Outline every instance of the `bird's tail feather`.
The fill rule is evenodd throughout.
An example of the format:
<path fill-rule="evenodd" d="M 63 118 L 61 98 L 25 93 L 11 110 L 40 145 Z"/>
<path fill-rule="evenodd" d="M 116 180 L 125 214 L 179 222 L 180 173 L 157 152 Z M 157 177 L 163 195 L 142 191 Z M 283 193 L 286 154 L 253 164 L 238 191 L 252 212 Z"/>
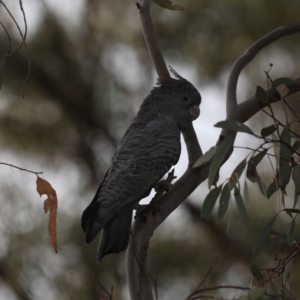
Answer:
<path fill-rule="evenodd" d="M 129 232 L 132 220 L 133 208 L 131 206 L 122 208 L 122 213 L 121 213 L 104 227 L 102 231 L 102 234 L 98 249 L 97 256 L 97 261 L 100 262 L 103 257 L 108 254 L 113 253 L 118 253 L 122 251 L 126 250 L 129 242 Z"/>

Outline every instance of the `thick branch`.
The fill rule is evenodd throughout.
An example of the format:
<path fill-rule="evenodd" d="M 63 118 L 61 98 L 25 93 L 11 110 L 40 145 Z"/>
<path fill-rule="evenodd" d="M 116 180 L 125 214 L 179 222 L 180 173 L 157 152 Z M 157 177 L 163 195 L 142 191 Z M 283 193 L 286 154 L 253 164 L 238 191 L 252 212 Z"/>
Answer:
<path fill-rule="evenodd" d="M 161 80 L 166 79 L 171 77 L 169 72 L 163 56 L 157 40 L 155 34 L 151 17 L 150 12 L 150 0 L 141 0 L 137 5 L 139 11 L 143 32 L 146 44 L 154 65 L 159 79 Z"/>
<path fill-rule="evenodd" d="M 183 131 L 183 135 L 187 150 L 189 163 L 188 167 L 192 167 L 192 166 L 201 155 L 202 157 L 202 151 L 199 143 L 198 142 L 197 136 L 194 129 L 193 124 L 192 126 L 188 128 Z"/>
<path fill-rule="evenodd" d="M 277 28 L 261 38 L 250 47 L 246 51 L 245 53 L 236 60 L 231 70 L 227 84 L 227 94 L 226 101 L 227 115 L 227 119 L 233 119 L 232 114 L 235 109 L 237 105 L 237 98 L 236 94 L 237 86 L 238 79 L 241 72 L 248 63 L 252 61 L 255 56 L 265 47 L 271 43 L 281 38 L 282 37 L 294 34 L 300 32 L 300 22 L 288 25 Z"/>

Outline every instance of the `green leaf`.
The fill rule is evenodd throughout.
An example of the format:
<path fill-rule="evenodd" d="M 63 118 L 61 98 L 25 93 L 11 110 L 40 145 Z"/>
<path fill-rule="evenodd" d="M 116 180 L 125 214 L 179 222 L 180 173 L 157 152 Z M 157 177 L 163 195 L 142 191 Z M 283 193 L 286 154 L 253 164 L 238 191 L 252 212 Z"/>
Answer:
<path fill-rule="evenodd" d="M 269 149 L 262 149 L 264 150 L 260 152 L 254 156 L 249 160 L 246 174 L 248 179 L 253 182 L 257 182 L 255 180 L 256 174 L 257 176 L 256 168 L 257 166 L 264 157 L 268 150 Z"/>
<path fill-rule="evenodd" d="M 300 150 L 300 141 L 298 140 L 296 141 L 295 141 L 292 147 L 296 152 L 299 148 Z"/>
<path fill-rule="evenodd" d="M 248 299 L 254 299 L 263 297 L 265 293 L 265 290 L 262 288 L 252 288 L 248 293 Z"/>
<path fill-rule="evenodd" d="M 297 299 L 287 288 L 282 285 L 280 287 L 283 293 L 284 297 L 284 298 L 281 299 L 290 300 L 297 300 Z"/>
<path fill-rule="evenodd" d="M 293 213 L 300 214 L 300 210 L 299 209 L 291 208 L 289 209 L 284 209 L 284 211 L 290 214 Z"/>
<path fill-rule="evenodd" d="M 185 10 L 182 6 L 175 4 L 174 4 L 169 0 L 154 0 L 152 1 L 162 7 L 170 10 L 181 11 Z"/>
<path fill-rule="evenodd" d="M 218 211 L 217 220 L 219 222 L 222 220 L 225 215 L 229 205 L 230 196 L 230 192 L 229 183 L 227 182 L 223 188 L 220 198 L 219 202 L 220 202 Z"/>
<path fill-rule="evenodd" d="M 245 168 L 246 164 L 246 158 L 239 163 L 232 173 L 230 179 L 230 189 L 233 189 L 241 175 Z"/>
<path fill-rule="evenodd" d="M 292 166 L 286 165 L 286 166 L 280 169 L 279 172 L 279 185 L 282 190 L 285 190 L 285 188 L 289 182 L 290 180 L 292 170 Z"/>
<path fill-rule="evenodd" d="M 269 105 L 268 93 L 261 87 L 259 86 L 257 86 L 255 95 L 258 100 L 263 104 L 266 106 Z"/>
<path fill-rule="evenodd" d="M 275 193 L 278 189 L 278 186 L 275 178 L 274 177 L 273 181 L 268 187 L 266 191 L 267 200 L 268 199 L 274 194 L 274 191 Z"/>
<path fill-rule="evenodd" d="M 247 225 L 248 222 L 248 217 L 245 205 L 244 206 L 244 202 L 239 190 L 237 187 L 235 187 L 234 192 L 234 194 L 237 206 L 240 213 L 242 217 L 242 218 Z"/>
<path fill-rule="evenodd" d="M 271 126 L 264 128 L 261 130 L 261 136 L 264 137 L 271 135 L 272 133 L 276 131 L 276 127 L 275 125 L 271 125 Z"/>
<path fill-rule="evenodd" d="M 273 86 L 277 87 L 282 84 L 289 86 L 287 85 L 299 85 L 292 79 L 283 77 L 281 78 L 275 79 L 273 82 Z"/>
<path fill-rule="evenodd" d="M 237 166 L 232 173 L 231 177 L 232 176 L 234 175 L 232 174 L 236 174 L 239 179 L 241 175 L 244 170 L 244 169 L 246 165 L 246 158 L 242 160 Z"/>
<path fill-rule="evenodd" d="M 279 166 L 280 154 L 280 147 L 278 142 L 273 142 L 274 153 L 276 161 L 276 170 L 277 170 Z M 278 135 L 272 134 L 272 140 L 275 141 L 273 140 L 277 140 L 280 139 L 276 136 Z"/>
<path fill-rule="evenodd" d="M 208 162 L 215 154 L 216 152 L 216 147 L 214 147 L 216 146 L 212 147 L 203 155 L 194 163 L 193 168 L 198 167 L 204 163 Z"/>
<path fill-rule="evenodd" d="M 220 128 L 228 129 L 233 131 L 240 132 L 248 133 L 249 134 L 254 135 L 254 133 L 249 127 L 244 124 L 234 120 L 227 120 L 225 121 L 221 121 L 215 124 L 214 126 Z"/>
<path fill-rule="evenodd" d="M 291 240 L 290 238 L 294 231 L 295 227 L 295 221 L 293 218 L 292 220 L 288 227 L 287 228 L 286 233 L 287 243 L 290 244 Z"/>
<path fill-rule="evenodd" d="M 292 169 L 290 165 L 291 154 L 292 155 L 293 154 L 293 150 L 291 148 L 291 136 L 289 130 L 289 126 L 288 124 L 283 130 L 280 136 L 281 143 L 280 144 L 280 151 L 279 172 L 279 185 L 282 190 L 284 190 L 290 179 Z"/>
<path fill-rule="evenodd" d="M 257 266 L 254 262 L 250 267 L 251 272 L 254 278 L 258 279 L 256 280 L 261 280 L 263 277 L 261 273 L 257 267 Z"/>
<path fill-rule="evenodd" d="M 255 255 L 260 251 L 263 245 L 264 245 L 268 238 L 275 222 L 276 218 L 276 216 L 274 216 L 266 225 L 262 231 L 255 245 L 254 250 L 253 250 Z"/>
<path fill-rule="evenodd" d="M 203 203 L 201 211 L 201 217 L 208 220 L 210 217 L 216 202 L 218 197 L 219 197 L 222 187 L 223 186 L 218 186 L 220 187 L 213 188 L 206 197 Z"/>
<path fill-rule="evenodd" d="M 252 182 L 254 183 L 258 183 L 261 193 L 265 196 L 266 196 L 266 192 L 265 187 L 258 174 L 257 173 L 256 166 L 258 165 L 265 155 L 267 153 L 268 149 L 262 149 L 264 150 L 258 153 L 258 154 L 254 156 L 249 160 L 247 169 L 246 174 L 247 178 Z"/>
<path fill-rule="evenodd" d="M 297 205 L 299 198 L 298 194 L 297 196 L 296 194 L 294 197 L 294 202 L 293 207 L 295 207 Z"/>
<path fill-rule="evenodd" d="M 216 153 L 213 159 L 209 170 L 208 179 L 208 184 L 210 188 L 212 184 L 213 184 L 217 182 L 219 175 L 219 169 L 233 144 L 235 137 L 235 135 L 230 135 L 232 136 L 225 137 L 217 148 Z"/>
<path fill-rule="evenodd" d="M 300 165 L 295 165 L 294 167 L 293 165 L 292 178 L 295 185 L 295 195 L 300 195 Z"/>
<path fill-rule="evenodd" d="M 270 235 L 271 237 L 276 238 L 277 243 L 281 244 L 285 243 L 285 235 L 274 230 L 271 230 Z"/>
<path fill-rule="evenodd" d="M 243 192 L 244 196 L 245 202 L 248 203 L 250 202 L 249 191 L 248 187 L 247 180 L 245 180 L 244 185 L 244 194 Z"/>

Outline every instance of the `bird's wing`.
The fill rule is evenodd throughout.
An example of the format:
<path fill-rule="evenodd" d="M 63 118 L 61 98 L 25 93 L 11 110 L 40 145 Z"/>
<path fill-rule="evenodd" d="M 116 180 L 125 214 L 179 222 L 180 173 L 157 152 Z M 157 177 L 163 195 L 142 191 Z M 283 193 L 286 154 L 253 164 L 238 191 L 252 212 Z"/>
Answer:
<path fill-rule="evenodd" d="M 116 151 L 112 159 L 112 163 L 102 182 L 99 187 L 95 196 L 92 202 L 83 213 L 82 220 L 82 226 L 85 231 L 88 229 L 90 223 L 95 217 L 99 224 L 99 228 L 103 226 L 113 218 L 117 216 L 121 208 L 137 202 L 148 195 L 151 190 L 169 169 L 176 164 L 179 158 L 181 149 L 180 142 L 180 132 L 178 127 L 172 123 L 164 121 L 152 120 L 145 125 L 138 123 L 133 123 L 128 130 Z"/>
<path fill-rule="evenodd" d="M 101 194 L 99 199 L 105 207 L 106 201 L 109 206 L 110 197 L 106 197 L 112 193 L 115 203 L 120 202 L 124 205 L 135 200 L 139 200 L 147 195 L 150 191 L 170 168 L 177 163 L 179 158 L 181 149 L 180 142 L 180 132 L 178 127 L 174 124 L 166 121 L 152 120 L 147 125 L 142 128 L 136 128 L 128 132 L 127 136 L 123 139 L 112 160 L 112 168 L 108 175 L 103 188 L 103 197 Z"/>

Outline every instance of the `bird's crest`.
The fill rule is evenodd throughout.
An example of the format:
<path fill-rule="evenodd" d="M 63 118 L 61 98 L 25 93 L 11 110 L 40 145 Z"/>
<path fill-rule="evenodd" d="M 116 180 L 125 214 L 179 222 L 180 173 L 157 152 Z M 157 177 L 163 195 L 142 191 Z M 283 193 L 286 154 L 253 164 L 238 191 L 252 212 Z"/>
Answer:
<path fill-rule="evenodd" d="M 171 73 L 175 78 L 170 77 L 168 78 L 158 78 L 157 81 L 157 85 L 159 86 L 167 82 L 171 82 L 175 80 L 173 79 L 184 81 L 186 81 L 186 79 L 181 76 L 170 66 L 168 66 Z"/>

